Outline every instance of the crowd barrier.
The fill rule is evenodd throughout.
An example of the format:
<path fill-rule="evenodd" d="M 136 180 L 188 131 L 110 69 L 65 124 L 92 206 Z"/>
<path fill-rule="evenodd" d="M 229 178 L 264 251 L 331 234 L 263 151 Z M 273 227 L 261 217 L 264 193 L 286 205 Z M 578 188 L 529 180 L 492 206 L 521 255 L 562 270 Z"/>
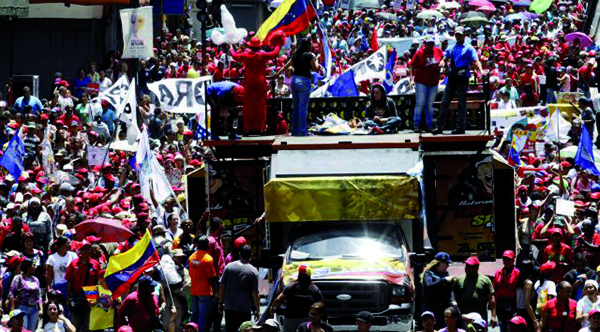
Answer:
<path fill-rule="evenodd" d="M 341 118 L 348 120 L 355 118 L 364 119 L 367 106 L 369 102 L 369 97 L 348 97 L 338 98 L 332 97 L 330 98 L 311 98 L 309 103 L 308 118 L 308 123 L 314 123 L 317 118 L 323 119 L 328 113 L 335 113 Z M 486 130 L 488 127 L 488 118 L 486 115 L 486 104 L 483 92 L 473 92 L 468 94 L 467 101 L 466 124 L 466 130 Z M 390 96 L 396 104 L 396 107 L 403 124 L 402 129 L 413 129 L 413 117 L 416 100 L 414 94 L 400 95 Z M 268 100 L 268 105 L 273 109 L 281 111 L 284 118 L 291 125 L 292 115 L 292 98 L 277 98 Z M 455 98 L 450 107 L 451 111 L 446 122 L 446 129 L 453 129 L 455 125 L 455 119 L 457 103 Z M 434 121 L 438 114 L 443 93 L 439 92 L 434 105 Z"/>

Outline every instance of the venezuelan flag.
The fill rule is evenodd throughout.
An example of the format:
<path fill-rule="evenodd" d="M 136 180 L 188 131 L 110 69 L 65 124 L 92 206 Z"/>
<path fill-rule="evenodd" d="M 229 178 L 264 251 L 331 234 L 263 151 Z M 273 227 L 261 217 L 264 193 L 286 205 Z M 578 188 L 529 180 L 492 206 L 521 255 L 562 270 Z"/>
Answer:
<path fill-rule="evenodd" d="M 286 36 L 292 36 L 308 28 L 312 19 L 316 17 L 316 13 L 311 3 L 308 2 L 311 0 L 284 0 L 273 13 L 261 26 L 257 32 L 256 37 L 263 41 L 272 33 L 276 31 L 283 31 Z"/>
<path fill-rule="evenodd" d="M 142 239 L 129 250 L 123 253 L 110 257 L 107 269 L 105 273 L 105 279 L 109 289 L 112 292 L 113 298 L 118 298 L 132 285 L 145 270 L 158 264 L 160 259 L 154 243 L 151 238 L 148 229 Z"/>

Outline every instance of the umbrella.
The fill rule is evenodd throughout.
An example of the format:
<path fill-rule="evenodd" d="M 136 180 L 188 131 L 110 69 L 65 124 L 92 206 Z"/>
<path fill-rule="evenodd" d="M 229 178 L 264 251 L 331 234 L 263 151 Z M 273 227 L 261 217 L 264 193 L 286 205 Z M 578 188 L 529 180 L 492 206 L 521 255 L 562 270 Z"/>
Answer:
<path fill-rule="evenodd" d="M 479 7 L 484 6 L 490 6 L 495 7 L 495 5 L 489 1 L 485 0 L 473 0 L 468 2 L 468 4 L 471 6 Z"/>
<path fill-rule="evenodd" d="M 444 17 L 441 13 L 435 10 L 422 10 L 417 16 L 417 18 L 422 19 L 430 19 L 434 18 L 436 19 L 440 19 Z"/>
<path fill-rule="evenodd" d="M 456 9 L 461 8 L 461 5 L 459 3 L 452 1 L 448 2 L 445 2 L 440 5 L 442 8 L 447 9 Z"/>
<path fill-rule="evenodd" d="M 462 20 L 461 19 L 461 24 L 465 24 L 478 25 L 485 24 L 489 23 L 489 20 L 487 18 L 483 17 L 469 17 L 471 18 L 466 18 Z"/>
<path fill-rule="evenodd" d="M 543 13 L 545 11 L 552 5 L 553 1 L 551 0 L 534 0 L 531 4 L 529 8 L 533 11 L 539 14 Z"/>
<path fill-rule="evenodd" d="M 398 16 L 395 15 L 391 13 L 385 12 L 381 12 L 374 14 L 378 17 L 387 20 L 393 21 L 397 21 L 399 20 Z"/>
<path fill-rule="evenodd" d="M 381 3 L 377 0 L 354 0 L 353 2 L 352 0 L 352 4 L 351 8 L 381 8 Z"/>
<path fill-rule="evenodd" d="M 468 11 L 470 12 L 463 13 L 459 15 L 459 19 L 462 20 L 470 18 L 483 18 L 485 19 L 486 17 L 484 13 L 475 11 Z"/>
<path fill-rule="evenodd" d="M 527 16 L 522 14 L 523 13 L 513 13 L 515 14 L 511 14 L 504 17 L 503 20 L 505 22 L 511 22 L 517 20 L 530 20 Z"/>
<path fill-rule="evenodd" d="M 512 3 L 514 4 L 512 5 L 516 7 L 519 6 L 527 7 L 531 5 L 531 1 L 529 0 L 521 0 L 517 2 Z"/>
<path fill-rule="evenodd" d="M 482 6 L 478 8 L 475 10 L 483 12 L 488 12 L 490 13 L 495 11 L 496 9 L 495 7 L 487 6 Z"/>
<path fill-rule="evenodd" d="M 96 218 L 87 220 L 75 226 L 76 236 L 77 240 L 83 240 L 86 236 L 94 234 L 96 236 L 101 238 L 103 242 L 121 242 L 126 240 L 130 237 L 134 235 L 131 231 L 121 224 L 121 222 L 117 220 L 104 218 Z"/>
<path fill-rule="evenodd" d="M 573 145 L 560 150 L 560 154 L 561 158 L 574 158 L 577 152 L 578 148 L 579 147 Z M 600 162 L 600 153 L 599 151 L 594 149 L 593 153 L 594 155 L 594 160 L 596 163 Z"/>
<path fill-rule="evenodd" d="M 570 33 L 565 36 L 565 40 L 571 43 L 573 43 L 575 39 L 579 39 L 582 47 L 588 47 L 594 44 L 591 38 L 587 35 L 581 32 L 572 32 L 574 33 Z"/>

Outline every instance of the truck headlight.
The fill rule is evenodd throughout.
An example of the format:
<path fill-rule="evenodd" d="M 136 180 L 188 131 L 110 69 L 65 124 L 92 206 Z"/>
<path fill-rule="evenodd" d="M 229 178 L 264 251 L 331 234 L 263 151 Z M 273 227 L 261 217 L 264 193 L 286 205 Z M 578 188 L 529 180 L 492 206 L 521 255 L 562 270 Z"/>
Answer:
<path fill-rule="evenodd" d="M 406 288 L 402 286 L 392 286 L 392 297 L 404 297 L 406 294 Z"/>

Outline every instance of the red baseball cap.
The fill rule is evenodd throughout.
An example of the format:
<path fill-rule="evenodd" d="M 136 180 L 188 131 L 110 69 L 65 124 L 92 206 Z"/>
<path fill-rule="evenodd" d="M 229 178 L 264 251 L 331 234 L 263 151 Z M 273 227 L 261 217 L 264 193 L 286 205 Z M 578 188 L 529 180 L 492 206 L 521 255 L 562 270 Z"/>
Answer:
<path fill-rule="evenodd" d="M 307 274 L 308 270 L 307 272 L 307 266 L 305 265 L 301 265 L 298 270 L 298 274 L 300 275 L 301 274 Z"/>
<path fill-rule="evenodd" d="M 556 263 L 551 261 L 541 265 L 540 269 L 540 273 L 544 275 L 549 275 L 556 267 Z"/>
<path fill-rule="evenodd" d="M 475 265 L 479 266 L 480 264 L 480 262 L 477 257 L 469 257 L 465 262 L 466 265 L 470 265 L 474 266 Z"/>
<path fill-rule="evenodd" d="M 240 250 L 243 246 L 247 244 L 247 243 L 246 239 L 242 236 L 239 236 L 234 242 L 234 248 Z"/>
<path fill-rule="evenodd" d="M 514 252 L 510 250 L 505 250 L 503 254 L 503 258 L 505 257 L 510 259 L 514 259 L 515 258 L 515 254 Z"/>
<path fill-rule="evenodd" d="M 522 325 L 526 327 L 527 326 L 527 322 L 526 321 L 523 317 L 519 316 L 514 316 L 509 322 L 516 325 Z"/>

